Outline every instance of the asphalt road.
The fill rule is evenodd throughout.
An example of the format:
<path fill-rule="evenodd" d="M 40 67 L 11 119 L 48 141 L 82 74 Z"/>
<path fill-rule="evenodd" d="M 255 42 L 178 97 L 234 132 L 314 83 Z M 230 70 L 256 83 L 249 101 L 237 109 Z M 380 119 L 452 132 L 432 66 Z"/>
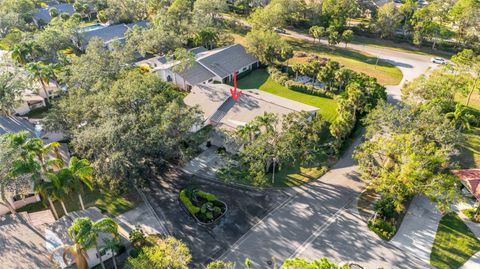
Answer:
<path fill-rule="evenodd" d="M 400 90 L 402 85 L 407 81 L 411 80 L 425 73 L 430 68 L 434 68 L 437 66 L 430 61 L 431 57 L 429 56 L 384 48 L 366 45 L 353 44 L 349 44 L 348 47 L 355 50 L 370 54 L 377 57 L 381 60 L 391 63 L 400 69 L 403 74 L 403 79 L 399 85 L 391 86 L 387 86 L 388 100 L 391 102 L 395 102 L 401 100 L 401 94 Z M 288 30 L 285 30 L 288 32 L 284 35 L 288 36 L 313 42 L 314 40 L 310 36 Z M 326 45 L 328 45 L 327 41 L 322 39 L 320 42 Z M 344 46 L 339 44 L 338 47 Z"/>
<path fill-rule="evenodd" d="M 327 257 L 338 262 L 355 262 L 369 268 L 428 268 L 432 267 L 427 262 L 412 253 L 380 239 L 372 232 L 368 228 L 365 222 L 361 218 L 356 208 L 358 198 L 365 187 L 364 183 L 359 180 L 355 162 L 351 157 L 354 149 L 361 141 L 357 139 L 332 170 L 313 183 L 289 190 L 295 197 L 290 202 L 272 212 L 235 243 L 232 247 L 219 258 L 226 261 L 234 261 L 238 265 L 242 265 L 245 258 L 250 258 L 253 262 L 253 268 L 269 268 L 273 256 L 279 265 L 284 259 L 296 256 L 312 259 Z M 430 57 L 423 55 L 362 45 L 352 44 L 350 48 L 371 54 L 391 63 L 402 70 L 404 77 L 400 85 L 387 87 L 388 97 L 389 102 L 394 103 L 400 100 L 400 89 L 405 82 L 411 80 L 428 71 L 429 67 L 435 67 L 430 62 Z M 287 35 L 306 40 L 313 41 L 311 37 L 298 33 L 288 31 Z"/>

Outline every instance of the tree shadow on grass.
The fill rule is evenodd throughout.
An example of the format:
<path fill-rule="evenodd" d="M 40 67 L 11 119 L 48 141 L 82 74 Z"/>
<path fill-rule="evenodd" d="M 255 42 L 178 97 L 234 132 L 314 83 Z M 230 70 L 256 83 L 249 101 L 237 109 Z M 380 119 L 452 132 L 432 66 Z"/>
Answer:
<path fill-rule="evenodd" d="M 361 52 L 355 50 L 343 48 L 335 47 L 332 48 L 318 43 L 315 44 L 311 42 L 306 42 L 303 40 L 289 38 L 287 41 L 290 45 L 296 48 L 309 52 L 321 53 L 334 56 L 343 57 L 349 59 L 356 60 L 364 63 L 371 64 L 375 64 L 378 58 L 373 56 L 369 56 Z M 394 67 L 394 65 L 386 61 L 380 59 L 376 65 L 383 67 Z"/>

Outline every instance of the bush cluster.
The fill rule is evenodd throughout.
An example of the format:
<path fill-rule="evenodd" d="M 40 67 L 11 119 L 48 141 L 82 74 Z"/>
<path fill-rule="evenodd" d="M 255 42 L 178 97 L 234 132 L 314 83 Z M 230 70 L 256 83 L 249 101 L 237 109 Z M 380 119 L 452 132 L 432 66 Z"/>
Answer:
<path fill-rule="evenodd" d="M 196 194 L 197 196 L 205 199 L 210 202 L 212 202 L 218 199 L 217 198 L 214 194 L 213 194 L 201 191 L 197 191 Z"/>
<path fill-rule="evenodd" d="M 374 232 L 382 238 L 386 240 L 389 240 L 395 235 L 396 231 L 396 226 L 392 223 L 389 221 L 379 218 L 375 218 L 377 219 L 370 219 L 368 223 L 368 227 Z"/>
<path fill-rule="evenodd" d="M 194 205 L 188 197 L 187 193 L 187 189 L 185 189 L 181 191 L 179 196 L 182 203 L 186 206 L 188 210 L 191 214 L 196 215 L 199 211 L 200 213 L 200 208 Z"/>
<path fill-rule="evenodd" d="M 276 82 L 292 90 L 312 95 L 323 97 L 332 98 L 335 96 L 333 93 L 317 88 L 312 85 L 307 85 L 303 83 L 297 82 L 289 78 L 288 74 L 281 71 L 275 67 L 267 67 L 267 71 L 272 79 Z"/>

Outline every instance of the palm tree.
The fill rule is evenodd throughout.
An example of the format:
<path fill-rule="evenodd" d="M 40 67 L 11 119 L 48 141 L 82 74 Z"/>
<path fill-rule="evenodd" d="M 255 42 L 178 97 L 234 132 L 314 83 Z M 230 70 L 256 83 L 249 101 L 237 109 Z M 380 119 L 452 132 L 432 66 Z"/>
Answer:
<path fill-rule="evenodd" d="M 99 247 L 97 239 L 100 233 L 110 234 L 115 238 L 119 238 L 118 229 L 118 225 L 113 219 L 109 218 L 103 218 L 98 221 L 94 222 L 89 218 L 77 218 L 68 230 L 68 232 L 73 241 L 81 246 L 84 250 L 88 250 L 90 248 L 94 246 L 98 254 L 101 265 L 103 269 L 106 269 L 99 251 Z"/>
<path fill-rule="evenodd" d="M 11 57 L 14 61 L 21 65 L 25 65 L 28 62 L 33 60 L 34 56 L 42 52 L 40 46 L 33 41 L 24 41 L 26 42 L 22 42 L 15 45 L 12 50 Z"/>
<path fill-rule="evenodd" d="M 468 117 L 467 109 L 468 108 L 460 104 L 457 104 L 454 111 L 445 114 L 445 118 L 451 121 L 451 124 L 460 130 L 465 129 L 469 130 L 470 129 L 470 125 Z"/>
<path fill-rule="evenodd" d="M 73 188 L 78 192 L 78 197 L 83 211 L 85 208 L 82 196 L 83 190 L 83 183 L 91 190 L 93 190 L 93 168 L 88 160 L 84 159 L 80 160 L 77 157 L 73 156 L 70 160 L 69 164 L 67 168 L 70 172 L 72 177 L 72 184 Z"/>
<path fill-rule="evenodd" d="M 19 148 L 21 152 L 20 157 L 12 161 L 12 168 L 8 175 L 13 177 L 24 176 L 30 176 L 34 184 L 34 189 L 47 199 L 51 209 L 56 219 L 58 219 L 58 214 L 52 200 L 52 196 L 60 197 L 61 190 L 57 190 L 59 185 L 57 181 L 55 186 L 52 186 L 51 180 L 53 176 L 48 173 L 52 173 L 48 166 L 48 162 L 45 159 L 49 152 L 53 151 L 59 157 L 58 148 L 60 143 L 51 143 L 45 146 L 42 139 L 38 138 L 29 139 L 30 135 L 28 132 L 20 132 L 11 136 L 11 143 Z M 66 179 L 62 179 L 61 184 Z M 57 176 L 65 176 L 64 174 Z"/>
<path fill-rule="evenodd" d="M 255 123 L 260 127 L 264 127 L 266 132 L 269 133 L 273 133 L 274 131 L 278 120 L 275 114 L 265 112 L 264 114 L 255 118 Z"/>
<path fill-rule="evenodd" d="M 60 246 L 55 249 L 54 249 L 50 255 L 50 260 L 53 260 L 53 257 L 55 253 L 61 250 L 63 250 L 63 255 L 62 255 L 64 263 L 68 265 L 68 262 L 66 258 L 67 254 L 71 254 L 74 258 L 75 263 L 77 269 L 88 269 L 88 263 L 87 258 L 88 256 L 85 250 L 80 244 L 76 243 L 72 244 L 74 245 L 64 245 Z"/>
<path fill-rule="evenodd" d="M 242 126 L 237 129 L 237 135 L 243 139 L 248 140 L 249 143 L 252 143 L 255 138 L 255 133 L 259 131 L 258 127 L 256 124 L 250 123 L 248 123 Z"/>
<path fill-rule="evenodd" d="M 114 267 L 116 269 L 118 268 L 116 262 L 116 255 L 120 249 L 121 246 L 120 241 L 120 240 L 116 238 L 113 238 L 109 239 L 104 239 L 103 242 L 104 244 L 102 248 L 100 249 L 101 255 L 105 254 L 107 251 L 111 251 L 112 255 L 112 259 Z"/>
<path fill-rule="evenodd" d="M 66 216 L 68 213 L 64 202 L 64 198 L 69 194 L 70 190 L 69 188 L 71 184 L 70 182 L 72 177 L 68 169 L 62 169 L 58 171 L 49 171 L 46 175 L 49 181 L 43 181 L 36 185 L 36 191 L 45 197 L 52 197 L 56 200 L 59 201 Z"/>
<path fill-rule="evenodd" d="M 30 75 L 30 79 L 33 81 L 38 81 L 40 82 L 45 95 L 48 101 L 50 97 L 46 88 L 47 84 L 48 85 L 51 78 L 50 75 L 49 70 L 45 68 L 45 65 L 41 62 L 31 62 L 33 63 L 28 63 L 26 66 L 26 70 L 28 71 Z"/>

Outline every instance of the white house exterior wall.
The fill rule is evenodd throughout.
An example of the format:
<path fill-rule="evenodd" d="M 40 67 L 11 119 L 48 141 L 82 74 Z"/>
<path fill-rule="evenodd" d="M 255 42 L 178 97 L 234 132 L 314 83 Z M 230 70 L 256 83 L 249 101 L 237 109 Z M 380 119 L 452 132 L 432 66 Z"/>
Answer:
<path fill-rule="evenodd" d="M 9 203 L 14 207 L 12 208 L 18 209 L 29 204 L 34 203 L 40 201 L 40 197 L 37 195 L 33 195 L 35 196 L 28 197 L 22 200 L 16 201 L 13 200 L 13 197 L 8 198 Z M 10 211 L 7 206 L 0 205 L 0 216 L 2 216 L 10 212 Z"/>

